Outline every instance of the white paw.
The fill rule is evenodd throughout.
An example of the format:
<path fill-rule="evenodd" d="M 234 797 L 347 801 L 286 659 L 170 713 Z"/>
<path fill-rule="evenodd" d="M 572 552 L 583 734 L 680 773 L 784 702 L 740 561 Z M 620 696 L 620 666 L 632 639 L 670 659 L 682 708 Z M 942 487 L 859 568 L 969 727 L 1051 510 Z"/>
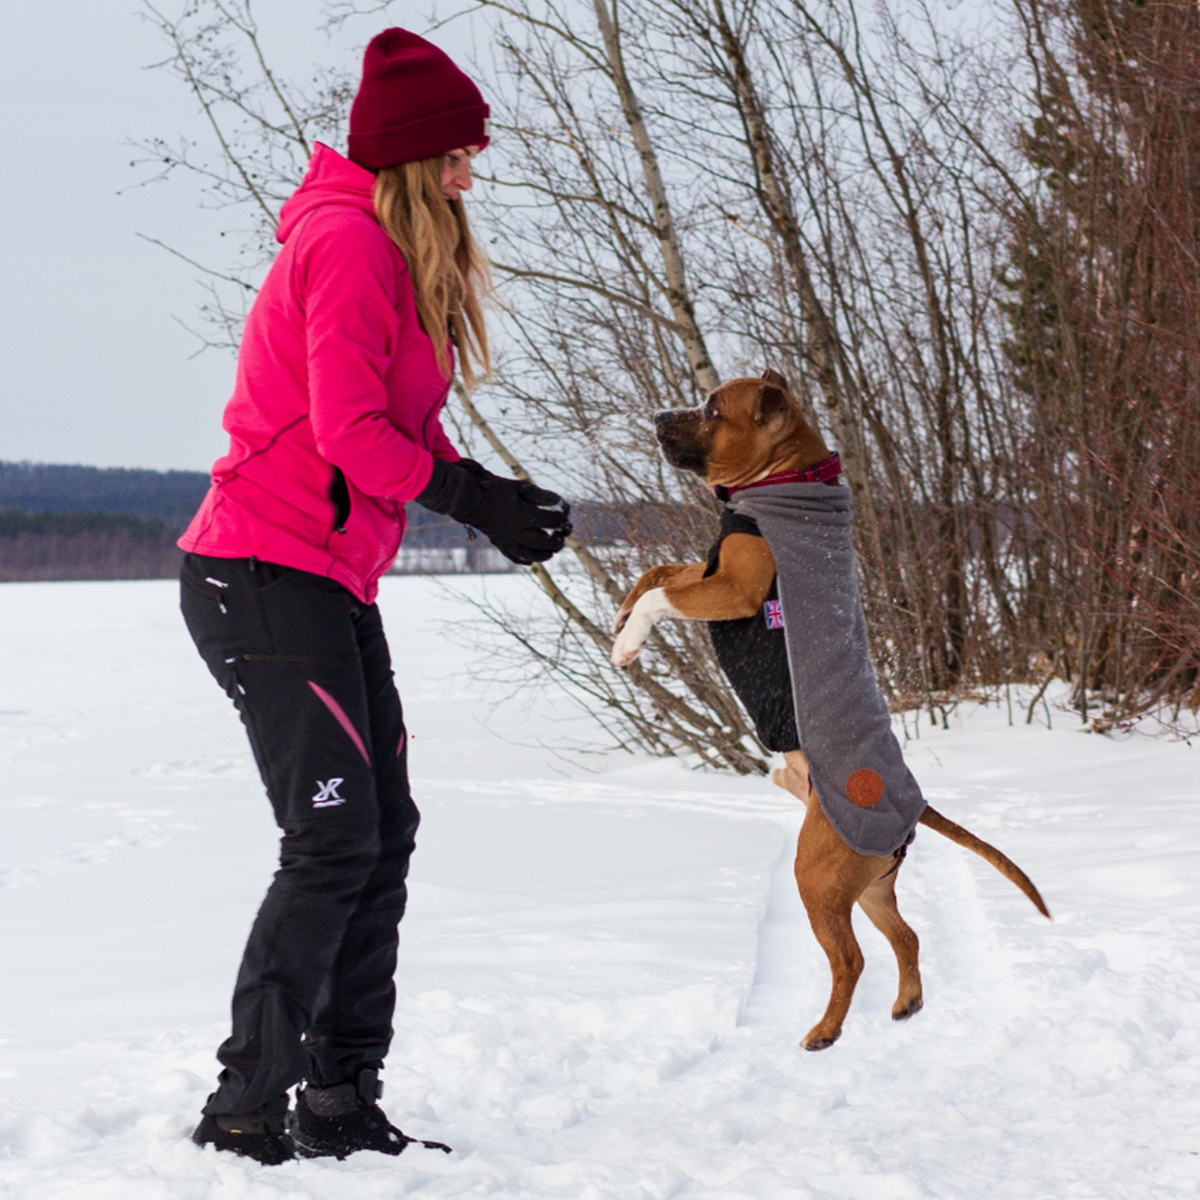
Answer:
<path fill-rule="evenodd" d="M 677 612 L 666 599 L 662 588 L 655 588 L 644 594 L 631 609 L 613 644 L 611 659 L 615 666 L 625 667 L 636 658 L 656 623 L 664 617 Z"/>
<path fill-rule="evenodd" d="M 631 631 L 632 621 L 628 621 L 614 642 L 611 653 L 611 659 L 614 665 L 621 667 L 626 666 L 636 658 L 646 639 L 648 632 L 640 637 L 635 637 Z"/>

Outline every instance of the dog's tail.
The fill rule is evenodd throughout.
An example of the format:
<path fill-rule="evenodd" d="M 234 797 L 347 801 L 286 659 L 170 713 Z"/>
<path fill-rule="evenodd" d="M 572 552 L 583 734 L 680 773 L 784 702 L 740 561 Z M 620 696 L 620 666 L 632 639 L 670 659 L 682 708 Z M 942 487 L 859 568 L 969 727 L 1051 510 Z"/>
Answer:
<path fill-rule="evenodd" d="M 1044 916 L 1050 919 L 1050 913 L 1035 885 L 1021 869 L 999 850 L 948 819 L 928 805 L 920 817 L 919 822 L 983 858 L 1021 890 Z"/>

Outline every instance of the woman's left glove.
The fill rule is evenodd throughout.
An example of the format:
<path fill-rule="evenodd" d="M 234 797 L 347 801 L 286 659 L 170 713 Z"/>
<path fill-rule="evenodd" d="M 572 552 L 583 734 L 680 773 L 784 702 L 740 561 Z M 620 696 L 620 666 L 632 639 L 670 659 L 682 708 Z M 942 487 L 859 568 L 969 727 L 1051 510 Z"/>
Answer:
<path fill-rule="evenodd" d="M 570 506 L 559 495 L 528 482 L 499 477 L 472 460 L 464 459 L 454 462 L 435 459 L 433 473 L 427 486 L 416 499 L 422 506 L 481 530 L 509 560 L 522 565 L 545 561 L 561 550 L 572 529 L 569 518 Z"/>

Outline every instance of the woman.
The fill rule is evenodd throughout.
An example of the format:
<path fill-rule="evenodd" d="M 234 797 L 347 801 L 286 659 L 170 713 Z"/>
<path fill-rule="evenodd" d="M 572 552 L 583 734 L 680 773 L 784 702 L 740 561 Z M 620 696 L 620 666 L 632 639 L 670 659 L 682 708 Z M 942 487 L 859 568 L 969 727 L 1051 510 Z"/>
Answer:
<path fill-rule="evenodd" d="M 283 244 L 245 324 L 234 392 L 223 416 L 231 451 L 214 465 L 212 488 L 183 538 L 182 612 L 203 659 L 239 709 L 282 834 L 280 865 L 250 933 L 234 991 L 232 1033 L 217 1052 L 224 1069 L 192 1140 L 267 1162 L 370 1148 L 398 1155 L 408 1141 L 381 1113 L 378 1075 L 391 1038 L 396 950 L 418 815 L 408 791 L 404 725 L 375 596 L 404 534 L 404 502 L 412 500 L 480 529 L 516 563 L 542 562 L 560 549 L 569 530 L 566 505 L 553 493 L 490 473 L 458 455 L 439 424 L 455 356 L 467 386 L 490 365 L 480 301 L 487 270 L 472 240 L 460 197 L 471 185 L 471 158 L 487 145 L 487 107 L 477 87 L 437 47 L 402 29 L 389 29 L 371 41 L 350 118 L 348 159 L 318 144 L 303 183 L 282 209 L 277 239 Z M 290 1114 L 288 1090 L 302 1082 Z"/>

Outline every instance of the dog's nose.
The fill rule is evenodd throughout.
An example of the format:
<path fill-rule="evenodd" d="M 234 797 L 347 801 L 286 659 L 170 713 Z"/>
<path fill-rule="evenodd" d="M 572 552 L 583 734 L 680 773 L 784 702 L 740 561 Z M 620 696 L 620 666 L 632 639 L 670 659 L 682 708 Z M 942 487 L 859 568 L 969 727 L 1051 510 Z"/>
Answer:
<path fill-rule="evenodd" d="M 661 436 L 677 423 L 683 414 L 678 410 L 670 410 L 657 413 L 654 418 L 655 429 L 656 435 Z"/>

